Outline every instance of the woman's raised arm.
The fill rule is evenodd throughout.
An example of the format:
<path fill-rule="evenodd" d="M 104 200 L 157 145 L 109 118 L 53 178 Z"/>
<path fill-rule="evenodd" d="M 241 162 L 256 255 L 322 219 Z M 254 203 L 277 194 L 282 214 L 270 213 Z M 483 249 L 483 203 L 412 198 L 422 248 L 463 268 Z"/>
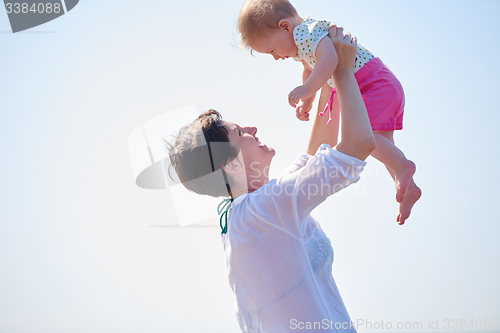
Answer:
<path fill-rule="evenodd" d="M 329 35 L 333 42 L 339 59 L 338 65 L 333 75 L 340 105 L 341 115 L 341 138 L 340 142 L 335 149 L 347 155 L 355 157 L 361 160 L 365 160 L 375 148 L 375 143 L 367 112 L 358 85 L 354 76 L 354 64 L 356 52 L 356 39 L 351 37 L 349 33 L 344 37 L 343 28 L 332 25 L 329 31 Z M 316 131 L 315 125 L 311 134 L 311 140 L 327 142 L 328 137 L 324 130 Z"/>
<path fill-rule="evenodd" d="M 364 102 L 354 75 L 354 62 L 356 51 L 356 38 L 351 39 L 349 32 L 345 37 L 343 34 L 343 29 L 332 26 L 330 29 L 330 37 L 336 47 L 339 58 L 339 65 L 333 75 L 339 99 L 341 114 L 341 138 L 340 142 L 336 147 L 337 150 L 343 153 L 357 158 L 361 160 L 365 160 L 375 148 L 375 142 L 371 126 Z M 340 60 L 342 57 L 342 64 Z"/>

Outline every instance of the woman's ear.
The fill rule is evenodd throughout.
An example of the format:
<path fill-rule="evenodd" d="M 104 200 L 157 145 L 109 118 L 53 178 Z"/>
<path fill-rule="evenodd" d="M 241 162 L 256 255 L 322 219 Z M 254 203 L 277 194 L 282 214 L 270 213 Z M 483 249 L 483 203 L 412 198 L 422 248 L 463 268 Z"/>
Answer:
<path fill-rule="evenodd" d="M 231 161 L 227 163 L 228 164 L 222 166 L 223 170 L 227 173 L 231 175 L 235 175 L 241 173 L 243 170 L 244 172 L 244 166 L 242 162 L 240 160 L 240 156 L 238 156 Z"/>
<path fill-rule="evenodd" d="M 286 19 L 281 19 L 278 23 L 278 27 L 290 33 L 293 33 L 293 27 L 290 21 Z"/>

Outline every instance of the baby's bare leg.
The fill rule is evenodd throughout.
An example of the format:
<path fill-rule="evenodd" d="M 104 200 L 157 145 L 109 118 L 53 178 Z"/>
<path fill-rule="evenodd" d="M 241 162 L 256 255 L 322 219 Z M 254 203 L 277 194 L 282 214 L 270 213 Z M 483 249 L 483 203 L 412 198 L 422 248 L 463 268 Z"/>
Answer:
<path fill-rule="evenodd" d="M 404 186 L 403 181 L 408 184 L 404 195 L 400 203 L 399 213 L 397 217 L 397 221 L 401 226 L 409 216 L 413 206 L 419 199 L 421 195 L 421 190 L 415 183 L 412 177 L 415 171 L 415 166 L 412 162 L 407 160 L 403 153 L 394 144 L 393 131 L 379 131 L 374 134 L 377 144 L 377 150 L 379 147 L 379 140 L 382 145 L 382 151 L 374 151 L 371 155 L 384 163 L 391 176 L 395 181 L 396 185 Z M 398 159 L 404 159 L 405 161 L 398 161 L 403 165 L 402 175 L 400 170 L 398 179 L 398 172 L 391 168 L 390 164 L 384 162 L 383 159 L 392 161 L 391 158 L 395 160 Z M 406 160 L 407 162 L 411 163 L 408 169 L 404 171 L 404 165 Z M 392 153 L 396 154 L 396 156 L 386 156 L 391 154 L 391 149 L 395 149 L 398 151 Z M 408 182 L 408 174 L 409 175 L 409 181 Z M 384 147 L 386 151 L 383 151 Z"/>
<path fill-rule="evenodd" d="M 394 178 L 396 186 L 396 201 L 400 203 L 402 202 L 404 195 L 408 188 L 416 168 L 414 163 L 406 159 L 405 155 L 393 144 L 393 131 L 375 131 L 374 135 L 377 146 L 371 155 L 383 163 L 394 172 Z"/>

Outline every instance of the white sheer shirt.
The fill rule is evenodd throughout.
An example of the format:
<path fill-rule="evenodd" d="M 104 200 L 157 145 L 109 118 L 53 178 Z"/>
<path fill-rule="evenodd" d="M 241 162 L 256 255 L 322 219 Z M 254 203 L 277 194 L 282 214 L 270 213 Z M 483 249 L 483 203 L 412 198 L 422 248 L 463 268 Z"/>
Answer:
<path fill-rule="evenodd" d="M 227 234 L 221 235 L 227 259 L 229 282 L 236 297 L 236 316 L 243 333 L 320 332 L 355 332 L 332 275 L 333 251 L 329 240 L 316 220 L 311 217 L 310 212 L 330 195 L 358 181 L 365 162 L 332 149 L 329 145 L 323 143 L 314 156 L 301 154 L 281 177 L 271 180 L 256 191 L 237 197 L 229 214 Z"/>

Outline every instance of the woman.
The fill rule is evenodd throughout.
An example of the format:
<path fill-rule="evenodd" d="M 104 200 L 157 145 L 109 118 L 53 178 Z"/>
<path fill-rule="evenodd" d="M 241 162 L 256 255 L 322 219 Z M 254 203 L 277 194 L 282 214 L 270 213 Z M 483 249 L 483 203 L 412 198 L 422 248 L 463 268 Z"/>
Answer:
<path fill-rule="evenodd" d="M 355 332 L 332 276 L 333 250 L 328 239 L 317 222 L 311 217 L 310 212 L 330 195 L 358 180 L 366 159 L 375 147 L 374 139 L 366 110 L 353 73 L 353 65 L 356 52 L 355 39 L 343 37 L 343 29 L 332 26 L 329 33 L 339 55 L 339 63 L 334 75 L 342 112 L 342 131 L 341 142 L 333 148 L 324 143 L 337 144 L 335 125 L 327 125 L 322 121 L 315 122 L 311 135 L 308 152 L 318 151 L 313 155 L 301 155 L 281 178 L 269 180 L 268 170 L 275 151 L 258 140 L 256 127 L 241 127 L 234 123 L 223 120 L 217 112 L 212 110 L 203 114 L 194 122 L 182 129 L 169 149 L 172 166 L 185 186 L 192 191 L 213 196 L 231 196 L 232 206 L 227 223 L 223 228 L 222 238 L 227 257 L 230 284 L 236 296 L 238 321 L 243 332 Z M 323 97 L 318 110 L 325 106 Z"/>

